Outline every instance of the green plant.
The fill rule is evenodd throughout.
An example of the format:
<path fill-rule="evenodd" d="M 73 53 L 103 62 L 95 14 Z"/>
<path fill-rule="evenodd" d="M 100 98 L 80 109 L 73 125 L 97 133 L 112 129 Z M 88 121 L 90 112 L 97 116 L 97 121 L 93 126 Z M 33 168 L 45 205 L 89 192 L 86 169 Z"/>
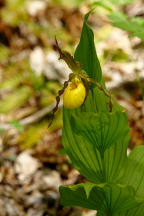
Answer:
<path fill-rule="evenodd" d="M 122 107 L 116 103 L 114 99 L 112 100 L 113 104 L 111 112 L 108 105 L 109 97 L 98 87 L 102 86 L 102 90 L 106 88 L 102 77 L 102 73 L 95 49 L 93 32 L 87 23 L 89 13 L 85 17 L 80 41 L 74 55 L 74 60 L 80 63 L 87 76 L 100 85 L 91 85 L 85 102 L 82 106 L 75 109 L 71 109 L 63 108 L 63 128 L 62 141 L 66 152 L 69 156 L 73 165 L 88 181 L 88 182 L 76 185 L 66 186 L 60 186 L 61 203 L 65 206 L 79 206 L 91 209 L 97 210 L 97 216 L 143 216 L 144 208 L 144 146 L 136 147 L 128 157 L 127 154 L 127 148 L 129 141 L 129 130 L 127 117 L 126 113 Z"/>
<path fill-rule="evenodd" d="M 110 21 L 112 25 L 128 32 L 129 32 L 129 36 L 132 37 L 136 36 L 140 38 L 142 40 L 144 40 L 144 28 L 143 30 L 144 24 L 144 19 L 139 17 L 134 17 L 130 18 L 125 14 L 117 8 L 119 6 L 128 4 L 133 2 L 133 0 L 108 0 L 104 1 L 97 1 L 92 4 L 94 6 L 99 6 L 104 8 L 109 11 L 109 12 L 108 16 Z"/>

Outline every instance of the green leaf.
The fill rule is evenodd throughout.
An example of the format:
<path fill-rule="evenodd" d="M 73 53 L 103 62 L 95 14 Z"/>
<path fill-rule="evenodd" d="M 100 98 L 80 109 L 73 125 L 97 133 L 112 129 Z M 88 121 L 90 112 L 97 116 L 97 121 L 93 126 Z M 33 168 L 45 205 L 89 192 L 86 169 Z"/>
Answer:
<path fill-rule="evenodd" d="M 15 87 L 19 87 L 18 86 L 24 78 L 21 74 L 17 74 L 15 75 L 14 75 L 11 77 L 7 79 L 6 79 L 1 83 L 0 84 L 0 88 L 1 92 L 3 90 L 11 90 L 17 88 Z"/>
<path fill-rule="evenodd" d="M 102 160 L 101 156 L 95 145 L 94 145 L 86 140 L 88 139 L 83 138 L 77 134 L 73 132 L 73 130 L 71 124 L 71 115 L 70 111 L 65 109 L 64 112 L 64 123 L 63 134 L 62 138 L 64 147 L 71 160 L 74 165 L 80 172 L 83 175 L 88 179 L 97 183 L 109 181 L 117 182 L 117 181 L 120 177 L 122 174 L 122 168 L 124 164 L 126 159 L 126 155 L 127 147 L 129 140 L 129 133 L 126 133 L 124 137 L 119 140 L 113 145 L 108 149 L 105 151 L 103 161 Z M 74 109 L 72 113 L 75 113 Z"/>
<path fill-rule="evenodd" d="M 16 128 L 19 132 L 21 132 L 25 129 L 24 128 L 20 121 L 16 120 L 11 120 L 13 121 L 9 122 L 9 124 Z"/>
<path fill-rule="evenodd" d="M 106 0 L 104 1 L 98 0 L 94 2 L 93 1 L 92 6 L 97 6 L 97 5 L 102 7 L 106 9 L 111 12 L 112 11 L 116 10 L 116 6 L 123 5 L 125 5 L 133 2 L 135 0 Z"/>
<path fill-rule="evenodd" d="M 98 0 L 100 1 L 96 1 L 92 3 L 92 6 L 100 6 L 106 9 L 111 12 L 111 10 L 112 12 L 114 8 L 113 7 L 113 3 L 112 5 L 111 1 L 107 0 L 103 1 Z"/>
<path fill-rule="evenodd" d="M 123 175 L 125 164 L 126 166 L 127 156 L 127 148 L 129 141 L 130 137 L 129 132 L 128 135 L 127 133 L 123 139 L 119 139 L 115 144 L 116 145 L 113 145 L 108 149 L 105 151 L 104 156 L 104 166 L 103 170 L 105 178 L 107 182 L 119 182 L 120 177 Z"/>
<path fill-rule="evenodd" d="M 127 16 L 120 12 L 112 12 L 109 16 L 110 20 L 111 20 L 113 25 L 117 27 L 124 29 L 122 30 L 131 31 L 129 32 L 135 31 L 136 27 L 131 25 L 130 21 L 128 20 Z"/>
<path fill-rule="evenodd" d="M 5 98 L 0 101 L 0 113 L 7 113 L 18 108 L 24 104 L 29 99 L 32 94 L 32 92 L 31 88 L 30 88 L 26 86 L 15 90 L 15 91 L 10 94 L 8 94 Z"/>
<path fill-rule="evenodd" d="M 102 73 L 99 61 L 97 57 L 97 56 L 94 43 L 94 35 L 92 31 L 89 27 L 87 23 L 88 18 L 91 13 L 91 11 L 87 14 L 86 14 L 85 18 L 81 35 L 80 42 L 75 52 L 75 60 L 79 61 L 82 64 L 83 68 L 91 78 L 95 79 L 99 82 L 101 81 L 102 77 Z"/>
<path fill-rule="evenodd" d="M 111 146 L 111 145 L 115 144 L 121 136 L 121 140 L 129 130 L 127 124 L 127 118 L 126 114 L 122 112 L 102 113 L 82 112 L 77 116 L 73 116 L 71 121 L 72 125 L 72 127 L 75 133 L 82 136 L 82 139 L 86 140 L 91 143 L 98 149 L 101 154 L 105 152 L 105 150 Z"/>
<path fill-rule="evenodd" d="M 0 60 L 1 64 L 6 63 L 9 57 L 10 52 L 9 48 L 1 44 L 0 45 Z"/>
<path fill-rule="evenodd" d="M 129 186 L 125 186 L 110 184 L 102 184 L 98 185 L 91 183 L 87 182 L 89 183 L 78 184 L 80 185 L 68 186 L 61 186 L 60 189 L 61 201 L 62 205 L 67 206 L 79 206 L 84 207 L 90 209 L 96 210 L 100 213 L 103 213 L 104 216 L 113 216 L 120 212 L 126 211 L 128 209 L 133 208 L 137 206 L 142 202 L 140 200 L 139 202 L 135 196 L 135 192 L 133 188 Z"/>
<path fill-rule="evenodd" d="M 140 147 L 136 147 L 131 153 L 128 158 L 127 166 L 125 168 L 124 177 L 123 175 L 122 183 L 133 186 L 134 187 L 136 191 L 136 195 L 142 197 L 140 196 L 144 197 L 144 163 L 144 146 L 138 146 Z"/>
<path fill-rule="evenodd" d="M 117 27 L 127 31 L 131 33 L 131 36 L 136 36 L 143 40 L 144 40 L 144 20 L 140 18 L 135 18 L 129 19 L 127 16 L 120 12 L 112 12 L 109 16 L 110 20 L 111 20 L 113 25 Z"/>
<path fill-rule="evenodd" d="M 92 30 L 87 23 L 89 15 L 91 14 L 93 10 L 92 10 L 87 14 L 86 13 L 85 17 L 81 35 L 80 41 L 77 47 L 75 52 L 74 59 L 79 62 L 83 67 L 84 71 L 88 74 L 87 75 L 93 79 L 94 79 L 102 85 L 104 85 L 104 83 L 102 79 L 102 72 L 101 68 L 97 55 L 94 42 L 94 35 Z M 99 90 L 96 86 L 92 86 L 94 87 L 90 89 L 88 96 L 84 105 L 83 108 L 84 111 L 97 112 L 101 111 L 102 113 L 103 111 L 105 112 L 109 110 L 109 108 L 108 104 L 109 100 L 108 97 L 105 96 L 103 92 Z"/>
<path fill-rule="evenodd" d="M 124 5 L 132 3 L 134 0 L 108 0 L 112 3 L 118 5 Z"/>
<path fill-rule="evenodd" d="M 127 166 L 125 168 L 124 174 L 121 182 L 124 184 L 126 184 L 135 188 L 136 194 L 137 197 L 144 198 L 144 146 L 138 146 L 140 147 L 136 147 L 131 153 L 128 158 Z M 119 216 L 143 216 L 144 210 L 144 203 L 140 205 L 140 206 L 128 211 L 124 214 L 120 214 Z"/>
<path fill-rule="evenodd" d="M 25 0 L 17 0 L 13 1 L 9 0 L 6 0 L 7 4 L 8 7 L 12 9 L 15 9 L 20 8 L 25 6 Z"/>
<path fill-rule="evenodd" d="M 61 5 L 65 7 L 70 7 L 70 8 L 79 6 L 79 4 L 80 4 L 84 1 L 82 0 L 68 0 L 70 1 L 64 0 L 54 0 L 51 2 L 58 4 L 56 5 Z"/>
<path fill-rule="evenodd" d="M 21 134 L 18 141 L 19 142 L 21 147 L 23 148 L 21 149 L 26 149 L 33 148 L 44 135 L 45 133 L 46 135 L 47 129 L 47 124 L 49 124 L 45 121 L 44 121 L 42 122 L 41 122 L 37 124 L 31 126 L 26 130 L 22 133 Z"/>

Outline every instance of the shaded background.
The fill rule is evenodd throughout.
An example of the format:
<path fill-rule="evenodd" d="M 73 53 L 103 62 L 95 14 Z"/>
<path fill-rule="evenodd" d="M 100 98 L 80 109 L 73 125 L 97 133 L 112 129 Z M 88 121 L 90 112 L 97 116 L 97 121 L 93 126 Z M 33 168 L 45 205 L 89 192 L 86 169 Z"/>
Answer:
<path fill-rule="evenodd" d="M 94 216 L 95 212 L 80 208 L 64 208 L 60 205 L 58 189 L 59 185 L 64 184 L 73 184 L 86 181 L 77 171 L 73 169 L 68 159 L 62 150 L 61 138 L 62 118 L 61 112 L 62 102 L 51 127 L 47 129 L 50 119 L 50 113 L 55 104 L 55 98 L 64 81 L 66 80 L 70 71 L 62 60 L 58 61 L 58 54 L 54 48 L 56 35 L 61 47 L 73 54 L 76 46 L 79 40 L 84 16 L 92 6 L 94 1 L 86 0 L 1 0 L 0 3 L 0 216 Z M 95 12 L 89 19 L 89 24 L 94 30 L 97 52 L 103 69 L 104 77 L 107 86 L 117 99 L 120 104 L 124 106 L 128 113 L 131 130 L 131 135 L 130 148 L 143 144 L 144 136 L 144 108 L 142 98 L 143 98 L 144 74 L 144 33 L 131 37 L 129 32 L 120 29 L 113 26 L 116 19 L 108 19 L 109 10 L 100 6 L 96 6 Z M 109 0 L 111 7 L 131 18 L 136 17 L 143 19 L 144 15 L 144 5 L 143 1 L 121 0 L 122 1 Z M 119 27 L 123 28 L 123 23 L 119 22 Z"/>

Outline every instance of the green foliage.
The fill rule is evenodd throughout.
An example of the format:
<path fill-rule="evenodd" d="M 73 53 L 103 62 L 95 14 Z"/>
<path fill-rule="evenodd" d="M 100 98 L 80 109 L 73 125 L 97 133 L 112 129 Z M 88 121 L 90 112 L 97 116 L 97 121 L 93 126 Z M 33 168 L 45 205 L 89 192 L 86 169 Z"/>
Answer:
<path fill-rule="evenodd" d="M 128 131 L 127 120 L 125 113 L 120 112 L 104 113 L 89 113 L 91 112 L 85 113 L 83 112 L 77 116 L 73 116 L 71 122 L 72 120 L 72 127 L 75 133 L 81 136 L 85 140 L 86 140 L 95 146 L 101 154 L 105 152 L 105 150 L 114 144 L 115 144 L 119 137 L 123 138 Z M 85 118 L 82 118 L 84 114 Z"/>
<path fill-rule="evenodd" d="M 128 4 L 133 2 L 135 0 L 107 0 L 110 2 L 117 5 L 123 5 Z"/>
<path fill-rule="evenodd" d="M 131 37 L 136 36 L 143 40 L 144 40 L 144 29 L 143 31 L 144 25 L 144 20 L 141 18 L 133 18 L 129 19 L 127 16 L 120 12 L 112 12 L 109 16 L 110 19 L 113 25 L 129 32 Z"/>
<path fill-rule="evenodd" d="M 85 103 L 81 108 L 71 110 L 64 108 L 63 111 L 63 120 L 64 124 L 63 129 L 62 140 L 64 147 L 72 162 L 73 166 L 79 170 L 81 174 L 85 176 L 90 182 L 89 182 L 74 186 L 60 186 L 61 201 L 64 206 L 81 206 L 87 208 L 98 210 L 97 216 L 122 216 L 131 215 L 142 216 L 144 210 L 143 171 L 144 173 L 144 148 L 140 147 L 136 149 L 127 158 L 127 148 L 129 141 L 129 131 L 128 122 L 126 114 L 121 107 L 116 104 L 113 99 L 113 108 L 111 113 L 108 107 L 109 100 L 96 86 L 92 86 Z M 104 86 L 101 69 L 96 53 L 92 31 L 87 24 L 88 14 L 85 17 L 81 38 L 75 53 L 75 60 L 79 61 L 88 75 Z"/>
<path fill-rule="evenodd" d="M 31 148 L 35 146 L 42 137 L 45 133 L 46 135 L 47 129 L 47 122 L 41 122 L 40 124 L 36 124 L 31 126 L 25 131 L 22 133 L 19 139 L 20 144 L 21 142 L 21 147 L 24 149 Z"/>
<path fill-rule="evenodd" d="M 79 5 L 81 3 L 85 1 L 83 0 L 68 0 L 70 1 L 64 0 L 52 0 L 52 2 L 57 4 L 69 7 L 75 7 Z"/>
<path fill-rule="evenodd" d="M 131 186 L 126 186 L 111 184 L 99 184 L 99 185 L 91 183 L 87 182 L 89 183 L 85 183 L 72 186 L 65 187 L 61 186 L 60 188 L 60 192 L 63 196 L 61 201 L 63 205 L 68 206 L 70 205 L 77 206 L 85 207 L 89 209 L 97 210 L 100 212 L 104 213 L 104 215 L 117 215 L 117 213 L 124 211 L 137 206 L 142 202 L 138 200 L 135 196 L 135 192 Z M 64 198 L 67 196 L 67 199 Z"/>
<path fill-rule="evenodd" d="M 24 0 L 17 0 L 13 1 L 9 0 L 6 0 L 5 4 L 6 4 L 4 8 L 2 8 L 1 13 L 2 18 L 5 22 L 5 23 L 9 24 L 13 26 L 17 26 L 19 23 L 23 23 L 22 22 L 27 20 L 28 18 L 28 14 L 26 12 L 26 1 Z"/>
<path fill-rule="evenodd" d="M 8 58 L 9 54 L 10 53 L 8 48 L 2 45 L 0 45 L 0 60 L 1 64 L 2 64 L 6 63 Z"/>
<path fill-rule="evenodd" d="M 0 113 L 7 113 L 11 111 L 16 109 L 26 103 L 30 97 L 32 93 L 32 89 L 29 87 L 25 87 L 27 86 L 23 87 L 17 89 L 13 92 L 4 97 L 0 102 Z"/>
<path fill-rule="evenodd" d="M 20 121 L 16 120 L 14 120 L 10 122 L 10 125 L 14 126 L 19 132 L 21 132 L 25 129 L 24 128 L 21 124 Z"/>
<path fill-rule="evenodd" d="M 100 6 L 104 8 L 109 11 L 109 15 L 108 16 L 113 26 L 117 27 L 126 31 L 129 32 L 130 36 L 132 37 L 136 36 L 140 38 L 142 40 L 144 40 L 144 29 L 143 31 L 144 25 L 144 21 L 142 18 L 136 17 L 130 18 L 122 12 L 119 11 L 116 6 L 123 5 L 125 5 L 133 2 L 133 0 L 107 0 L 105 1 L 97 1 L 92 4 L 94 6 Z"/>
<path fill-rule="evenodd" d="M 1 91 L 4 90 L 2 91 L 8 90 L 12 90 L 18 87 L 18 86 L 23 79 L 23 76 L 20 74 L 15 74 L 15 75 L 9 78 L 10 79 L 6 79 L 1 83 L 0 84 L 0 89 Z"/>
<path fill-rule="evenodd" d="M 98 0 L 96 1 L 95 1 L 91 4 L 94 6 L 100 6 L 104 8 L 110 12 L 115 11 L 118 9 L 116 8 L 124 5 L 126 5 L 133 2 L 135 0 L 106 0 L 104 1 Z"/>
<path fill-rule="evenodd" d="M 144 174 L 143 176 L 144 170 L 144 146 L 140 146 L 138 147 L 137 147 L 133 150 L 128 158 L 128 162 L 126 167 L 125 168 L 124 175 L 121 181 L 122 185 L 124 182 L 125 184 L 133 186 L 136 192 L 136 196 L 143 200 L 144 196 Z M 119 215 L 120 216 L 143 216 L 144 208 L 144 204 L 142 201 L 141 205 L 132 209 L 130 209 L 124 213 Z"/>
<path fill-rule="evenodd" d="M 133 150 L 128 158 L 127 166 L 125 168 L 124 172 L 124 176 L 122 180 L 122 184 L 124 182 L 127 184 L 131 185 L 135 188 L 137 197 L 138 196 L 143 197 L 144 193 L 144 174 L 143 176 L 144 170 L 144 146 L 141 146 L 137 147 Z"/>
<path fill-rule="evenodd" d="M 113 62 L 128 62 L 130 58 L 128 54 L 127 54 L 121 49 L 111 49 L 109 50 L 105 50 L 104 53 L 104 59 L 109 59 Z"/>
<path fill-rule="evenodd" d="M 87 21 L 89 14 L 89 13 L 85 16 L 85 20 L 82 31 L 80 42 L 75 52 L 75 59 L 81 63 L 83 67 L 83 68 L 91 78 L 95 79 L 99 82 L 101 79 L 102 74 L 101 69 L 96 53 L 94 45 L 94 41 L 93 40 L 94 36 L 92 31 L 88 26 Z M 83 54 L 83 55 L 80 54 L 84 53 Z"/>

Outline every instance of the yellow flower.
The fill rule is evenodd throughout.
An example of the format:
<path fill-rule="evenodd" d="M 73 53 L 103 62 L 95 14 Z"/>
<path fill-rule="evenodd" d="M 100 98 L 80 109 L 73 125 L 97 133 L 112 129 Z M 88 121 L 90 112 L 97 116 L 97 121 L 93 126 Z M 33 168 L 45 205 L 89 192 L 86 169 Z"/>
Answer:
<path fill-rule="evenodd" d="M 81 106 L 84 102 L 86 95 L 86 90 L 84 85 L 81 79 L 77 78 L 73 78 L 75 79 L 72 79 L 68 86 L 65 90 L 63 96 L 63 101 L 64 107 L 71 109 L 77 108 Z"/>

